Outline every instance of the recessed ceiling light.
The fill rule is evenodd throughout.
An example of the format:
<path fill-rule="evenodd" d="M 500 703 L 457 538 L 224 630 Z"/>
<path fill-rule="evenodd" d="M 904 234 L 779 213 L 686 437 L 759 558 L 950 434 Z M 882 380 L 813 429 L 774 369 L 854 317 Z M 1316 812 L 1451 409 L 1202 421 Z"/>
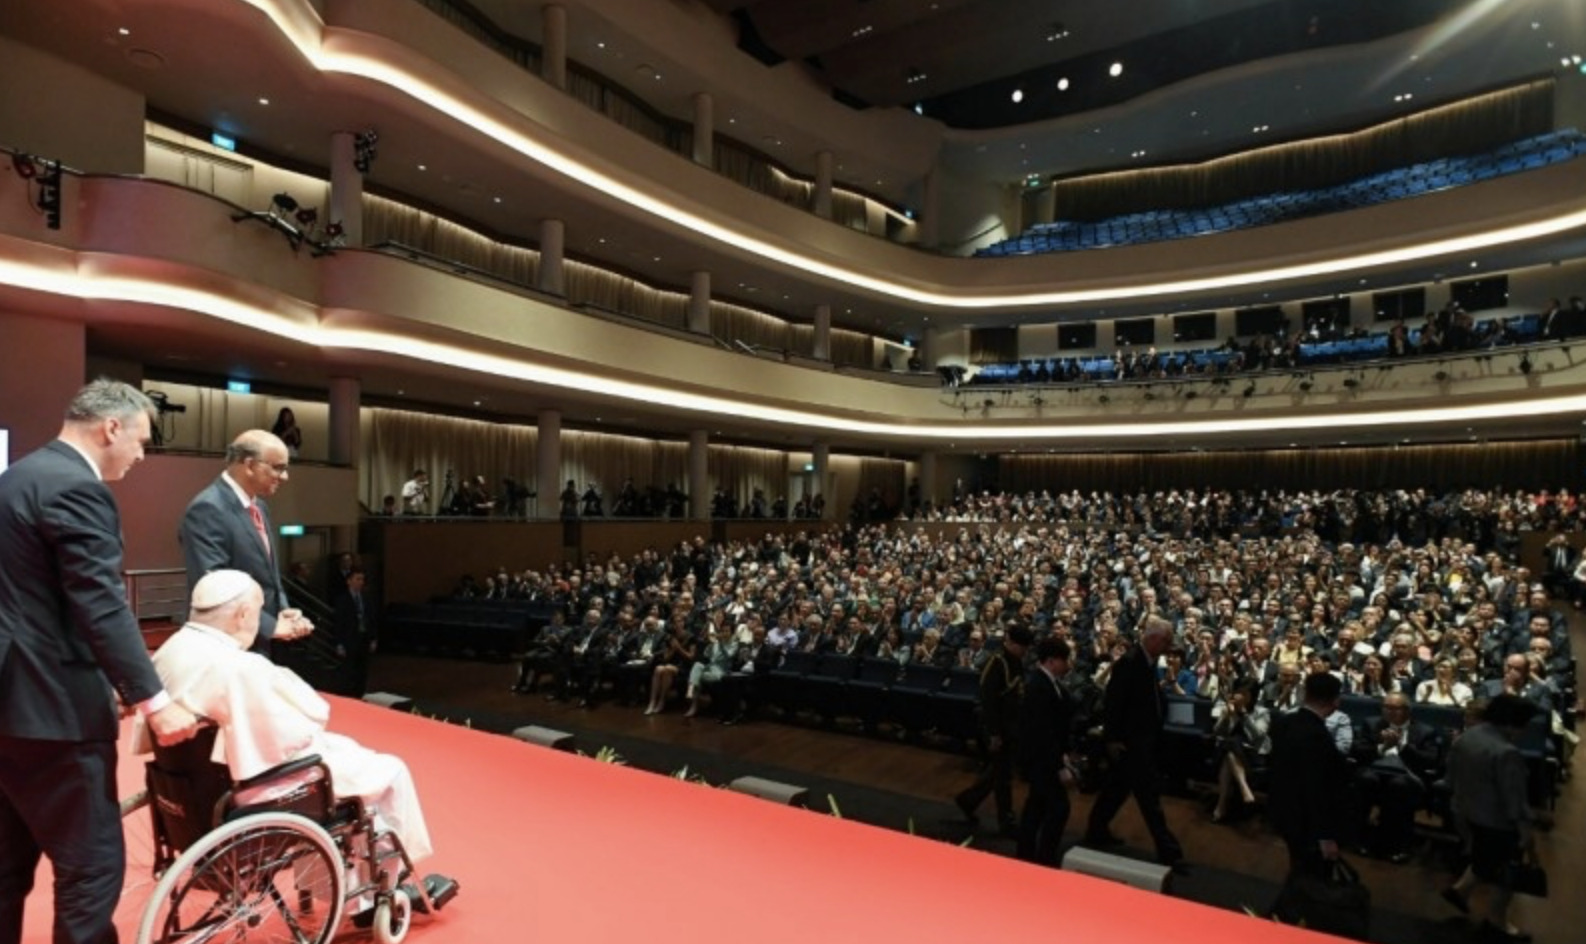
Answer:
<path fill-rule="evenodd" d="M 1121 61 L 1115 61 L 1110 65 L 1108 72 L 1110 76 L 1115 78 L 1121 76 L 1124 67 Z"/>
<path fill-rule="evenodd" d="M 1024 94 L 1022 90 L 1023 89 L 1015 88 L 1011 94 L 1011 99 L 1013 103 L 1017 104 L 1022 102 L 1024 98 Z"/>
<path fill-rule="evenodd" d="M 270 104 L 270 100 L 265 97 L 261 97 L 258 99 L 258 103 L 263 106 L 267 106 Z"/>
<path fill-rule="evenodd" d="M 118 34 L 122 36 L 129 36 L 131 31 L 127 28 L 123 27 L 118 29 Z"/>
<path fill-rule="evenodd" d="M 500 196 L 496 196 L 492 199 L 494 203 L 498 204 L 502 203 L 502 199 Z"/>
<path fill-rule="evenodd" d="M 1059 91 L 1066 91 L 1070 86 L 1070 80 L 1066 77 L 1061 77 L 1056 84 Z"/>
<path fill-rule="evenodd" d="M 597 48 L 601 49 L 605 49 L 606 45 L 604 41 L 597 41 L 596 44 Z"/>
<path fill-rule="evenodd" d="M 924 112 L 924 108 L 922 103 L 916 103 L 913 109 L 915 114 L 923 116 Z"/>

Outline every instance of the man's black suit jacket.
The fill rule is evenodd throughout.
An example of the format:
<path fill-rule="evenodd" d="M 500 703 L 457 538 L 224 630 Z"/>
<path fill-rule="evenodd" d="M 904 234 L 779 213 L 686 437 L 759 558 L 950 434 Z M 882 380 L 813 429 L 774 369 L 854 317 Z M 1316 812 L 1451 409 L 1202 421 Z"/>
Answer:
<path fill-rule="evenodd" d="M 1108 742 L 1120 742 L 1132 747 L 1153 745 L 1160 732 L 1165 712 L 1165 700 L 1151 659 L 1142 647 L 1136 644 L 1116 662 L 1105 688 L 1103 699 L 1104 737 Z"/>
<path fill-rule="evenodd" d="M 1307 707 L 1296 711 L 1275 716 L 1272 726 L 1272 748 L 1269 757 L 1269 814 L 1278 832 L 1293 845 L 1313 848 L 1322 840 L 1338 841 L 1342 817 L 1341 801 L 1349 782 L 1348 762 L 1338 750 L 1324 720 Z"/>
<path fill-rule="evenodd" d="M 1411 720 L 1407 725 L 1406 735 L 1398 750 L 1398 756 L 1405 766 L 1428 786 L 1442 775 L 1447 746 L 1438 730 L 1423 722 Z M 1360 764 L 1369 766 L 1382 758 L 1379 748 L 1382 732 L 1389 724 L 1384 717 L 1375 717 L 1361 724 L 1354 745 L 1353 755 Z"/>
<path fill-rule="evenodd" d="M 270 540 L 270 551 L 267 555 L 247 509 L 224 478 L 219 477 L 196 495 L 187 507 L 179 529 L 179 539 L 182 546 L 189 594 L 200 578 L 216 569 L 234 569 L 246 573 L 259 583 L 264 595 L 258 640 L 254 647 L 256 651 L 267 652 L 269 639 L 274 636 L 277 613 L 290 607 L 277 566 L 278 551 L 265 502 L 258 502 Z"/>
<path fill-rule="evenodd" d="M 1063 755 L 1069 751 L 1073 716 L 1073 709 L 1068 699 L 1062 696 L 1048 675 L 1038 667 L 1031 670 L 1026 677 L 1024 698 L 1022 706 L 1019 745 L 1019 770 L 1030 783 L 1057 784 L 1063 765 Z"/>
<path fill-rule="evenodd" d="M 62 741 L 115 741 L 119 728 L 111 688 L 130 706 L 154 696 L 163 689 L 149 658 L 135 615 L 127 604 L 122 572 L 123 551 L 118 510 L 110 491 L 78 452 L 57 440 L 20 460 L 0 477 L 0 736 Z"/>

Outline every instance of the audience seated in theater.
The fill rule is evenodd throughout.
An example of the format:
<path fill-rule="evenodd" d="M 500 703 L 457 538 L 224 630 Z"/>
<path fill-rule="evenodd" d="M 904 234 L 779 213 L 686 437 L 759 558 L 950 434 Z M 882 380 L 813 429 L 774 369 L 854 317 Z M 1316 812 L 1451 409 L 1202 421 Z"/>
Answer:
<path fill-rule="evenodd" d="M 493 575 L 510 599 L 538 599 L 615 624 L 624 607 L 645 615 L 636 631 L 621 631 L 619 686 L 649 691 L 649 711 L 660 711 L 679 674 L 688 680 L 695 659 L 705 659 L 694 694 L 707 693 L 725 719 L 753 696 L 731 694 L 747 663 L 741 655 L 714 684 L 705 613 L 719 609 L 741 653 L 753 644 L 755 620 L 763 621 L 767 670 L 785 649 L 852 653 L 949 666 L 995 648 L 1009 620 L 1072 641 L 1073 671 L 1064 688 L 1093 691 L 1106 683 L 1116 654 L 1127 651 L 1140 620 L 1153 611 L 1174 624 L 1185 661 L 1162 676 L 1217 703 L 1250 684 L 1270 702 L 1293 709 L 1303 673 L 1336 672 L 1352 694 L 1378 699 L 1395 694 L 1433 704 L 1461 704 L 1467 689 L 1480 697 L 1507 690 L 1572 715 L 1578 698 L 1567 671 L 1563 617 L 1546 593 L 1533 593 L 1531 570 L 1514 560 L 1521 532 L 1546 528 L 1581 531 L 1584 511 L 1572 496 L 1503 490 L 1193 490 L 995 493 L 965 482 L 953 501 L 917 513 L 946 525 L 920 530 L 866 524 L 792 536 L 721 542 L 687 541 L 671 551 Z M 559 626 L 541 633 L 518 681 L 525 687 L 555 663 Z M 1340 751 L 1375 752 L 1381 743 L 1357 737 L 1340 711 L 1329 729 Z M 597 670 L 558 672 L 558 681 L 609 678 Z M 956 652 L 940 637 L 947 629 L 964 634 Z M 1397 851 L 1389 816 L 1388 855 Z M 1245 799 L 1235 780 L 1229 798 Z"/>

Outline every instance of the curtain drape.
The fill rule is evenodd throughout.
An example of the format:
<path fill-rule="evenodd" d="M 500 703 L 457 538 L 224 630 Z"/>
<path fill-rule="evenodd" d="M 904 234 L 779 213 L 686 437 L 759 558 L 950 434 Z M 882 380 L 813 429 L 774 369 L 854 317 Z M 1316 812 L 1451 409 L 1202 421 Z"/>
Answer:
<path fill-rule="evenodd" d="M 1173 453 L 1131 453 L 1004 455 L 999 461 L 1000 488 L 1010 492 L 1091 490 L 1131 491 L 1179 488 L 1250 489 L 1425 488 L 1441 491 L 1469 486 L 1538 489 L 1577 481 L 1582 461 L 1582 445 L 1568 439 L 1477 443 Z"/>

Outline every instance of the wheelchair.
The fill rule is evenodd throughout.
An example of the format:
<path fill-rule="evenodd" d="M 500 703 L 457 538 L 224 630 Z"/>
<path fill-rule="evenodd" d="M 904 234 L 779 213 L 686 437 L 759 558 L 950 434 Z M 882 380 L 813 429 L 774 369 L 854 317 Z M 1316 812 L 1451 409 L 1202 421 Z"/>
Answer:
<path fill-rule="evenodd" d="M 146 793 L 122 803 L 125 816 L 147 806 L 152 826 L 154 889 L 138 921 L 137 944 L 208 944 L 212 942 L 289 942 L 293 944 L 328 944 L 349 912 L 355 926 L 370 928 L 379 944 L 401 944 L 416 913 L 434 914 L 457 894 L 457 882 L 434 874 L 415 882 L 413 865 L 396 834 L 377 827 L 373 813 L 358 799 L 336 800 L 329 768 L 315 755 L 288 762 L 246 781 L 233 783 L 226 768 L 210 760 L 218 728 L 206 725 L 194 739 L 169 747 L 158 747 L 146 768 Z"/>

